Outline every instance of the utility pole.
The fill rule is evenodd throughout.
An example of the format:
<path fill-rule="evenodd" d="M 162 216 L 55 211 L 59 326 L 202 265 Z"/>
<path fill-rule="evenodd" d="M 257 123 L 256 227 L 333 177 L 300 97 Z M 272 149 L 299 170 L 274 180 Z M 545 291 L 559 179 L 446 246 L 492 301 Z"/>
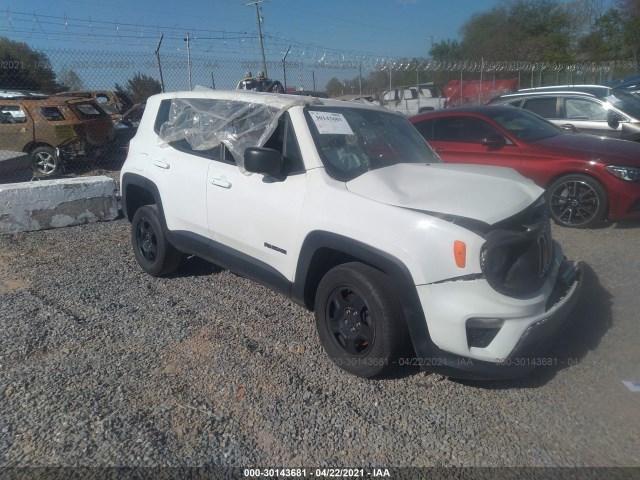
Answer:
<path fill-rule="evenodd" d="M 187 54 L 188 68 L 189 90 L 193 90 L 192 81 L 192 69 L 191 65 L 190 46 L 190 37 L 188 32 L 187 31 L 186 38 L 183 39 L 187 42 Z"/>
<path fill-rule="evenodd" d="M 290 44 L 282 60 L 283 72 L 283 76 L 285 93 L 287 92 L 286 87 L 287 89 L 286 72 L 286 59 L 290 51 L 291 46 Z"/>
<path fill-rule="evenodd" d="M 163 78 L 162 70 L 161 66 L 160 55 L 159 53 L 161 45 L 163 38 L 163 33 L 162 33 L 159 40 L 155 53 L 156 54 L 157 64 L 159 71 L 160 80 L 161 86 L 161 90 L 164 94 L 165 88 Z"/>
<path fill-rule="evenodd" d="M 434 41 L 434 37 L 435 36 L 431 35 L 428 37 L 430 41 L 430 49 L 428 53 L 427 58 L 432 59 L 432 57 L 431 53 L 433 49 Z"/>
<path fill-rule="evenodd" d="M 254 1 L 244 5 L 247 6 L 255 5 L 258 26 L 259 32 L 259 37 L 262 56 L 263 63 L 264 77 L 268 79 L 268 74 L 265 54 L 263 42 L 262 26 L 262 20 L 259 9 L 259 4 L 266 0 L 254 0 Z"/>

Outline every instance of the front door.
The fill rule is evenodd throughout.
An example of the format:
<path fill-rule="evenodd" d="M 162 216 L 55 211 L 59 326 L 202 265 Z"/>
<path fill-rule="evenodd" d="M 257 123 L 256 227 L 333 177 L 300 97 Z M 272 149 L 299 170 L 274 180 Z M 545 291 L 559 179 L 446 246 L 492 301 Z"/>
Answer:
<path fill-rule="evenodd" d="M 244 174 L 228 150 L 225 151 L 225 161 L 212 162 L 207 173 L 207 210 L 211 238 L 218 244 L 231 249 L 231 254 L 240 254 L 241 258 L 254 259 L 275 270 L 288 279 L 292 280 L 296 262 L 299 238 L 297 228 L 306 190 L 306 178 L 298 145 L 287 115 L 283 115 L 275 132 L 265 146 L 283 152 L 285 159 L 285 179 L 276 179 L 256 173 Z"/>

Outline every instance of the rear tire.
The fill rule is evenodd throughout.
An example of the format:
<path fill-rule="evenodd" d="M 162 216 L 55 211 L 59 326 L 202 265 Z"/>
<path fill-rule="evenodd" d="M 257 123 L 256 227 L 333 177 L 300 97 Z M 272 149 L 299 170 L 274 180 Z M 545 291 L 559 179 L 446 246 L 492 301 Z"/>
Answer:
<path fill-rule="evenodd" d="M 179 266 L 181 258 L 181 253 L 169 243 L 162 228 L 156 205 L 146 205 L 137 210 L 132 221 L 131 237 L 134 254 L 138 262 L 144 271 L 153 276 L 163 276 L 175 272 Z"/>
<path fill-rule="evenodd" d="M 321 280 L 316 294 L 315 305 L 316 324 L 320 340 L 328 356 L 342 369 L 357 376 L 368 378 L 381 375 L 395 367 L 396 361 L 407 349 L 409 336 L 401 306 L 390 278 L 382 272 L 364 264 L 354 262 L 337 266 L 328 272 Z"/>
<path fill-rule="evenodd" d="M 60 161 L 56 154 L 56 150 L 52 147 L 48 146 L 41 146 L 36 148 L 30 153 L 32 161 L 32 169 L 35 174 L 41 176 L 52 176 L 59 172 L 60 168 Z"/>

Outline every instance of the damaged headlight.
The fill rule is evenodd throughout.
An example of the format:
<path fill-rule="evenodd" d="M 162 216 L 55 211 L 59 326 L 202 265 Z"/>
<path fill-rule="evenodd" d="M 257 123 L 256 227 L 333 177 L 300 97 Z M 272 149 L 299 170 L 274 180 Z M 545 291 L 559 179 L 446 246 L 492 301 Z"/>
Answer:
<path fill-rule="evenodd" d="M 549 225 L 547 221 L 525 229 L 524 231 L 496 230 L 489 232 L 486 237 L 486 241 L 481 251 L 480 263 L 482 271 L 490 285 L 496 290 L 506 295 L 515 297 L 527 295 L 541 288 L 544 283 L 551 264 L 552 256 L 552 244 Z"/>

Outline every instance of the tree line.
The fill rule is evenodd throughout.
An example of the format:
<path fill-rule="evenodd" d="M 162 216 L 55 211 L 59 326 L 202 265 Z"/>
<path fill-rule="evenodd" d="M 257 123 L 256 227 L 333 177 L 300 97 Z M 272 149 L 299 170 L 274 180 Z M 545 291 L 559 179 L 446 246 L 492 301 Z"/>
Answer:
<path fill-rule="evenodd" d="M 637 62 L 640 44 L 640 0 L 614 0 L 613 5 L 605 11 L 606 0 L 574 0 L 564 3 L 557 0 L 502 0 L 489 11 L 473 14 L 460 30 L 461 40 L 444 40 L 435 44 L 429 53 L 433 59 L 444 61 L 467 59 L 483 59 L 489 61 L 536 61 L 567 62 L 630 59 Z"/>
<path fill-rule="evenodd" d="M 467 60 L 480 62 L 505 61 L 557 62 L 572 63 L 586 61 L 631 60 L 638 66 L 640 43 L 640 0 L 613 0 L 610 7 L 608 0 L 572 0 L 565 2 L 554 0 L 500 0 L 497 5 L 487 11 L 474 14 L 460 28 L 460 39 L 445 39 L 434 43 L 429 52 L 429 58 L 400 59 L 399 63 L 419 63 L 431 60 L 441 62 L 453 62 Z M 325 87 L 330 95 L 359 94 L 361 84 L 363 94 L 377 93 L 389 87 L 390 80 L 388 71 L 373 71 L 366 77 L 347 80 L 331 79 Z M 429 81 L 439 84 L 445 83 L 455 74 L 409 71 L 393 71 L 391 81 L 394 86 L 409 85 Z M 630 72 L 609 72 L 611 77 Z M 513 72 L 505 72 L 497 76 L 513 76 Z"/>

